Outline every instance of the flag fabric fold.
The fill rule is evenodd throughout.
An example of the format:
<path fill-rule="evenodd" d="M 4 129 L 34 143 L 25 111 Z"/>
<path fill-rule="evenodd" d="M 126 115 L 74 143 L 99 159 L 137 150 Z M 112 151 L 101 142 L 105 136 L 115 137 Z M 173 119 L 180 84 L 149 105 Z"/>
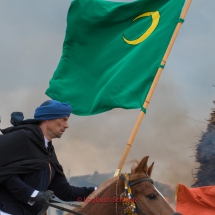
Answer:
<path fill-rule="evenodd" d="M 123 108 L 127 109 L 140 108 L 144 102 L 169 43 L 173 33 L 179 21 L 181 13 L 185 0 L 137 0 L 133 2 L 117 2 L 102 0 L 73 0 L 68 12 L 66 35 L 64 40 L 62 56 L 48 88 L 46 94 L 53 99 L 69 103 L 73 108 L 73 113 L 79 115 L 89 115 L 96 114 L 116 108 Z"/>
<path fill-rule="evenodd" d="M 208 186 L 193 188 L 188 188 L 182 184 L 179 184 L 177 188 L 176 195 L 176 210 L 184 215 L 206 215 L 215 214 L 215 186 Z"/>

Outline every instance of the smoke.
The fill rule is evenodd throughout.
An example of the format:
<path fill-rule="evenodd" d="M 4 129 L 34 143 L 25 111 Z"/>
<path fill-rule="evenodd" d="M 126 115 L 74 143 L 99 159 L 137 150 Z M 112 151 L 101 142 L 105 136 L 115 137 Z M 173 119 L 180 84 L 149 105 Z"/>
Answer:
<path fill-rule="evenodd" d="M 212 0 L 208 5 L 197 0 L 190 13 L 190 17 L 182 30 L 156 90 L 127 159 L 128 161 L 134 158 L 141 159 L 146 155 L 150 156 L 149 162 L 156 161 L 152 176 L 154 180 L 164 183 L 168 183 L 174 186 L 179 182 L 189 186 L 193 179 L 191 172 L 196 166 L 193 146 L 197 143 L 202 131 L 206 130 L 206 124 L 194 121 L 189 118 L 202 121 L 206 118 L 213 98 L 211 86 L 214 79 L 214 63 L 212 58 L 215 44 L 213 34 L 214 30 L 212 18 L 208 19 L 208 23 L 202 22 L 203 18 L 196 24 L 195 10 L 208 16 L 214 14 L 208 10 L 215 4 Z M 2 29 L 0 59 L 1 57 L 0 72 L 0 115 L 2 119 L 0 126 L 2 128 L 10 126 L 10 114 L 14 111 L 20 111 L 24 113 L 25 119 L 32 118 L 36 107 L 49 98 L 44 93 L 56 67 L 61 55 L 62 45 L 65 34 L 67 11 L 71 1 L 40 1 L 30 2 L 21 0 L 18 2 L 0 1 L 0 10 L 1 16 L 0 25 Z M 108 112 L 94 116 L 82 117 L 71 115 L 69 122 L 70 127 L 61 138 L 53 141 L 60 162 L 63 166 L 66 174 L 72 176 L 91 174 L 95 171 L 102 173 L 113 173 L 117 167 L 125 146 L 139 113 L 139 110 L 129 110 L 115 109 Z M 130 172 L 131 166 L 126 164 L 122 172 Z M 207 35 L 207 41 L 203 40 L 209 28 L 211 33 Z M 198 31 L 203 26 L 205 31 Z M 208 46 L 211 50 L 208 56 Z M 198 46 L 198 51 L 193 51 Z"/>
<path fill-rule="evenodd" d="M 189 112 L 185 106 L 181 104 L 181 98 L 177 98 L 178 89 L 173 81 L 162 79 L 161 80 L 143 121 L 128 157 L 127 161 L 136 158 L 140 160 L 146 155 L 150 155 L 150 162 L 156 161 L 152 176 L 153 179 L 160 182 L 175 185 L 179 182 L 190 185 L 192 178 L 191 170 L 195 168 L 194 151 L 191 147 L 197 140 L 195 136 L 199 134 L 199 130 L 195 126 L 188 118 L 181 116 L 189 116 Z M 125 146 L 139 113 L 139 110 L 132 110 L 114 109 L 114 110 L 101 114 L 93 116 L 83 117 L 72 115 L 69 120 L 69 127 L 61 139 L 57 139 L 53 141 L 60 163 L 63 165 L 65 173 L 70 172 L 70 176 L 74 176 L 87 174 L 91 174 L 95 171 L 102 173 L 107 173 L 114 172 L 117 167 Z M 3 100 L 2 104 L 9 104 L 8 108 L 4 108 L 1 112 L 2 119 L 1 128 L 10 126 L 10 114 L 14 111 L 23 111 L 25 119 L 33 117 L 34 109 L 45 100 L 50 99 L 44 95 L 45 85 L 41 88 L 32 90 L 27 89 L 23 89 L 16 92 L 16 96 L 12 93 L 7 93 L 7 97 L 3 92 L 0 96 Z M 130 172 L 131 165 L 124 164 L 123 172 Z M 166 84 L 167 81 L 173 84 Z"/>

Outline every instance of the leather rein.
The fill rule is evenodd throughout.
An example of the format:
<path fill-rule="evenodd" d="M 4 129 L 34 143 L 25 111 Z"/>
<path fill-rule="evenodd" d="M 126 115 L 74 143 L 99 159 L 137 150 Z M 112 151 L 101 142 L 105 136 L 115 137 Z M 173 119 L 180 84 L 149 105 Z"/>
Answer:
<path fill-rule="evenodd" d="M 131 187 L 142 182 L 152 182 L 150 183 L 154 184 L 154 182 L 151 178 L 145 177 L 140 179 L 139 179 L 135 181 L 131 182 L 130 182 L 128 185 L 130 189 Z M 134 203 L 138 209 L 143 215 L 147 215 L 143 209 L 141 207 L 137 201 L 134 201 Z M 124 214 L 134 214 L 134 215 L 138 213 L 136 212 L 135 208 L 133 208 L 132 211 L 127 212 L 129 211 L 124 210 Z M 122 174 L 119 176 L 119 180 L 120 178 L 124 178 L 124 182 L 126 179 L 126 175 L 128 178 L 127 174 Z M 118 206 L 116 202 L 116 215 L 120 215 L 118 213 Z M 182 214 L 178 212 L 175 212 L 171 215 L 182 215 Z M 118 194 L 117 187 L 116 188 L 116 196 L 118 199 Z M 129 198 L 133 197 L 131 193 L 131 188 L 130 191 Z M 128 189 L 128 188 L 125 183 L 125 188 L 123 189 Z M 116 186 L 118 186 L 118 182 L 117 181 Z M 129 209 L 131 208 L 129 205 Z M 121 195 L 122 197 L 122 194 Z"/>

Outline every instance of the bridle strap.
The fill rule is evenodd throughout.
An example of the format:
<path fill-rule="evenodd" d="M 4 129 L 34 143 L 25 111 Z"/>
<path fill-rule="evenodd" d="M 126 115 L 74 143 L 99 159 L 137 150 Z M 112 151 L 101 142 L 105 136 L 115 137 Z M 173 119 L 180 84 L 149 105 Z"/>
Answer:
<path fill-rule="evenodd" d="M 143 210 L 140 205 L 136 202 L 137 203 L 135 203 L 137 207 L 141 212 L 143 215 L 147 215 Z"/>
<path fill-rule="evenodd" d="M 131 187 L 142 182 L 148 181 L 152 183 L 153 184 L 154 183 L 152 179 L 148 178 L 142 178 L 136 181 L 130 182 L 130 187 Z M 147 215 L 138 203 L 137 201 L 136 203 L 135 203 L 137 207 L 141 212 L 143 215 Z"/>
<path fill-rule="evenodd" d="M 131 187 L 142 182 L 148 181 L 152 183 L 153 185 L 154 181 L 150 178 L 144 178 L 140 179 L 136 181 L 130 182 L 130 187 Z"/>
<path fill-rule="evenodd" d="M 130 187 L 131 187 L 142 182 L 148 181 L 152 183 L 153 185 L 154 183 L 154 181 L 150 178 L 143 178 L 141 179 L 140 179 L 136 181 L 130 182 Z M 143 215 L 147 215 L 143 210 L 140 205 L 136 202 L 137 203 L 135 203 L 137 207 L 141 212 Z M 181 214 L 182 213 L 176 212 L 171 215 L 183 215 Z"/>

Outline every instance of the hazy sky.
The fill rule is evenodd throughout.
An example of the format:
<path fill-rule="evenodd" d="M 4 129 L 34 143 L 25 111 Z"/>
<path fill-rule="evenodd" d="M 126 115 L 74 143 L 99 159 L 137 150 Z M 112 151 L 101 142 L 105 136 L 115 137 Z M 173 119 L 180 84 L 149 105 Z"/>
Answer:
<path fill-rule="evenodd" d="M 127 161 L 135 158 L 140 159 L 146 155 L 150 155 L 150 162 L 155 161 L 155 166 L 152 178 L 157 181 L 170 184 L 174 186 L 179 182 L 189 186 L 192 182 L 192 172 L 196 165 L 194 161 L 195 145 L 206 127 L 210 112 L 214 106 L 212 102 L 215 98 L 215 57 L 215 33 L 214 16 L 215 0 L 204 1 L 200 0 L 194 0 L 174 46 L 149 107 Z M 10 114 L 14 111 L 22 111 L 26 118 L 32 118 L 35 108 L 48 98 L 44 93 L 47 87 L 61 56 L 63 41 L 65 34 L 67 12 L 71 0 L 39 0 L 35 1 L 25 0 L 0 0 L 0 113 L 2 120 L 0 128 L 10 126 Z M 140 110 L 128 110 L 116 109 L 105 113 L 94 116 L 86 117 L 71 116 L 69 123 L 70 127 L 61 139 L 53 141 L 60 161 L 67 175 L 70 169 L 70 176 L 86 174 L 91 174 L 96 170 L 102 173 L 114 172 L 117 167 L 125 146 Z M 130 171 L 131 165 L 124 165 L 123 172 Z"/>

